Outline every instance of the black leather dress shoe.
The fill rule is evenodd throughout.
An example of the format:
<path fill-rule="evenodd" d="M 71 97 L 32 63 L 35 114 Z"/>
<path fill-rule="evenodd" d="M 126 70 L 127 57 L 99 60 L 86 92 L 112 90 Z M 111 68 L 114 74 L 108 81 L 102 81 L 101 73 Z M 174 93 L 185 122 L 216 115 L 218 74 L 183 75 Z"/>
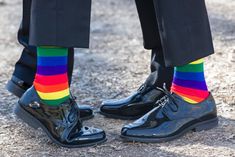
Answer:
<path fill-rule="evenodd" d="M 31 86 L 25 83 L 25 82 L 14 76 L 12 76 L 11 80 L 9 80 L 6 86 L 6 89 L 10 92 L 16 96 L 20 98 L 25 92 L 25 91 L 31 87 Z M 81 120 L 86 120 L 90 119 L 94 117 L 93 110 L 90 106 L 86 105 L 79 105 L 80 112 L 80 116 Z"/>
<path fill-rule="evenodd" d="M 130 96 L 126 98 L 119 100 L 109 100 L 102 102 L 100 109 L 100 113 L 105 116 L 110 118 L 125 119 L 130 120 L 137 119 L 141 117 L 154 108 L 155 106 L 156 101 L 162 98 L 165 94 L 160 90 L 152 86 L 145 86 L 145 84 L 144 84 L 134 93 Z"/>
<path fill-rule="evenodd" d="M 162 52 L 155 50 L 152 51 L 151 64 L 151 72 L 150 74 L 143 85 L 134 93 L 130 96 L 126 98 L 119 100 L 109 100 L 102 102 L 100 109 L 100 113 L 105 116 L 111 118 L 125 119 L 129 120 L 134 119 L 132 120 L 137 119 L 141 117 L 151 110 L 156 106 L 155 104 L 157 100 L 161 99 L 165 94 L 161 91 L 155 87 L 162 86 L 165 82 L 167 87 L 169 90 L 172 83 L 173 73 L 174 69 L 173 68 L 165 67 L 164 59 L 163 54 Z"/>
<path fill-rule="evenodd" d="M 205 101 L 197 104 L 190 104 L 185 101 L 180 97 L 174 94 L 167 92 L 167 99 L 157 102 L 159 106 L 155 108 L 151 111 L 139 119 L 132 123 L 128 125 L 124 126 L 121 132 L 121 137 L 126 141 L 149 142 L 163 142 L 175 139 L 181 136 L 187 132 L 193 130 L 191 131 L 196 131 L 207 130 L 217 126 L 218 124 L 217 112 L 215 102 L 211 94 Z"/>
<path fill-rule="evenodd" d="M 79 117 L 79 109 L 74 100 L 70 99 L 56 107 L 52 106 L 48 106 L 42 103 L 39 98 L 33 86 L 32 88 L 28 89 L 25 93 L 20 99 L 15 109 L 15 114 L 25 122 L 34 128 L 42 128 L 53 142 L 61 146 L 71 148 L 89 146 L 95 145 L 106 141 L 106 136 L 104 131 L 100 129 L 86 127 L 82 127 L 82 124 Z"/>

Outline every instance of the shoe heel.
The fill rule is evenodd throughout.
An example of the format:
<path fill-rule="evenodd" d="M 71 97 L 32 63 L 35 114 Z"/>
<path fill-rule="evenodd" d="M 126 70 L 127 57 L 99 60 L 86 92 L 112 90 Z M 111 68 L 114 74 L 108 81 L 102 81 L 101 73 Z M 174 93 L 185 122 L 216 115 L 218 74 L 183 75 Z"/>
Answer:
<path fill-rule="evenodd" d="M 203 122 L 197 125 L 193 130 L 193 131 L 197 132 L 205 130 L 208 130 L 218 126 L 218 118 L 214 118 L 214 119 Z"/>
<path fill-rule="evenodd" d="M 14 112 L 17 116 L 18 117 L 30 126 L 34 128 L 34 129 L 38 129 L 40 126 L 39 127 L 38 123 L 34 118 L 34 117 L 24 110 L 20 105 L 21 104 L 16 103 L 18 104 L 15 105 Z"/>
<path fill-rule="evenodd" d="M 9 92 L 16 96 L 20 98 L 23 94 L 24 94 L 25 90 L 21 88 L 12 81 L 11 80 L 9 81 L 8 82 L 5 87 Z"/>

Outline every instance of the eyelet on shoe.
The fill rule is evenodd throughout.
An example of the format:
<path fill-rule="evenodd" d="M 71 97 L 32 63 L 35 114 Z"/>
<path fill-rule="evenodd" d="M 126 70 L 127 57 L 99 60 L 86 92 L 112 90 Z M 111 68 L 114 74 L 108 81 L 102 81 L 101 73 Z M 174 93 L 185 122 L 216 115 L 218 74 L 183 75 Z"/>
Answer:
<path fill-rule="evenodd" d="M 32 102 L 28 105 L 32 108 L 40 108 L 40 104 L 38 102 L 34 101 L 35 102 Z"/>

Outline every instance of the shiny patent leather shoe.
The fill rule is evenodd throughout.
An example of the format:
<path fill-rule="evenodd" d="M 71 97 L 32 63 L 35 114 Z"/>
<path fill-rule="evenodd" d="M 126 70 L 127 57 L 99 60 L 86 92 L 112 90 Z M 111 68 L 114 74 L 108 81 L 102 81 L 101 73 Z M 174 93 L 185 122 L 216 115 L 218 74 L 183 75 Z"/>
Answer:
<path fill-rule="evenodd" d="M 144 84 L 134 93 L 130 96 L 126 98 L 119 100 L 109 100 L 102 102 L 100 109 L 100 113 L 105 116 L 111 118 L 125 119 L 129 120 L 133 119 L 137 119 L 141 117 L 154 108 L 155 106 L 156 101 L 162 98 L 165 94 L 161 91 L 155 88 L 161 86 L 165 83 L 168 89 L 170 89 L 172 82 L 174 72 L 174 68 L 170 67 L 165 67 L 164 57 L 162 51 L 160 50 L 154 49 L 152 50 L 151 61 L 151 72 L 147 78 Z"/>
<path fill-rule="evenodd" d="M 165 91 L 167 99 L 158 102 L 157 107 L 139 119 L 134 122 L 123 127 L 121 133 L 121 137 L 126 141 L 149 142 L 163 142 L 171 140 L 178 138 L 183 135 L 187 132 L 191 131 L 196 131 L 207 130 L 216 127 L 218 124 L 217 112 L 215 103 L 214 99 L 211 94 L 207 99 L 200 103 L 196 104 L 190 104 L 185 101 L 180 97 L 167 91 Z"/>
<path fill-rule="evenodd" d="M 30 85 L 26 84 L 25 82 L 14 76 L 12 76 L 11 80 L 9 80 L 6 86 L 6 89 L 11 93 L 20 98 L 25 92 L 26 90 L 30 88 Z M 93 111 L 91 107 L 87 105 L 79 105 L 80 112 L 80 116 L 81 120 L 86 120 L 90 119 L 94 117 Z"/>
<path fill-rule="evenodd" d="M 156 101 L 162 98 L 165 94 L 160 90 L 159 90 L 153 86 L 146 86 L 146 84 L 143 84 L 137 91 L 130 96 L 126 98 L 118 100 L 111 100 L 103 101 L 100 108 L 100 114 L 101 114 L 109 118 L 113 118 L 130 120 L 134 120 L 139 118 L 154 108 L 155 106 Z"/>
<path fill-rule="evenodd" d="M 96 145 L 106 141 L 106 136 L 104 131 L 100 129 L 93 128 L 87 127 L 83 127 L 79 117 L 79 109 L 74 100 L 70 99 L 63 103 L 58 106 L 48 106 L 41 102 L 39 97 L 33 86 L 30 89 L 26 91 L 17 104 L 14 111 L 16 115 L 30 126 L 36 129 L 41 128 L 48 136 L 53 142 L 61 146 L 71 148 L 90 146 Z"/>

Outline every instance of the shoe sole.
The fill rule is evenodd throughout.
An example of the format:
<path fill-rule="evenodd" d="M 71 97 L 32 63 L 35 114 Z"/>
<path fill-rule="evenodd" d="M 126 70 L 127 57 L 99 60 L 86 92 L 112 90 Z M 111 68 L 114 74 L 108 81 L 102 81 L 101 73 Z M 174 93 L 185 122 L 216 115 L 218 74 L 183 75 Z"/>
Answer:
<path fill-rule="evenodd" d="M 14 111 L 15 114 L 22 120 L 30 126 L 35 129 L 41 128 L 48 136 L 54 143 L 60 146 L 68 148 L 77 148 L 86 147 L 95 146 L 99 144 L 103 143 L 108 140 L 105 137 L 105 139 L 100 141 L 87 144 L 75 145 L 68 145 L 61 143 L 54 138 L 48 130 L 39 120 L 34 117 L 29 113 L 23 109 L 19 103 L 18 102 L 15 106 Z"/>
<path fill-rule="evenodd" d="M 20 87 L 12 81 L 10 80 L 9 80 L 6 85 L 6 89 L 11 93 L 19 98 L 25 93 L 25 90 Z"/>
<path fill-rule="evenodd" d="M 218 119 L 217 117 L 206 121 L 205 121 L 198 123 L 195 124 L 183 130 L 183 131 L 176 135 L 170 137 L 162 138 L 153 138 L 135 137 L 121 135 L 120 137 L 125 141 L 128 142 L 134 142 L 151 143 L 160 143 L 170 141 L 178 138 L 182 136 L 188 132 L 190 131 L 199 132 L 204 130 L 208 130 L 214 128 L 218 126 Z"/>
<path fill-rule="evenodd" d="M 101 111 L 99 111 L 100 114 L 108 118 L 116 119 L 127 120 L 135 120 L 140 118 L 141 117 L 143 116 L 128 117 L 126 116 L 121 116 L 110 114 L 105 113 Z"/>

